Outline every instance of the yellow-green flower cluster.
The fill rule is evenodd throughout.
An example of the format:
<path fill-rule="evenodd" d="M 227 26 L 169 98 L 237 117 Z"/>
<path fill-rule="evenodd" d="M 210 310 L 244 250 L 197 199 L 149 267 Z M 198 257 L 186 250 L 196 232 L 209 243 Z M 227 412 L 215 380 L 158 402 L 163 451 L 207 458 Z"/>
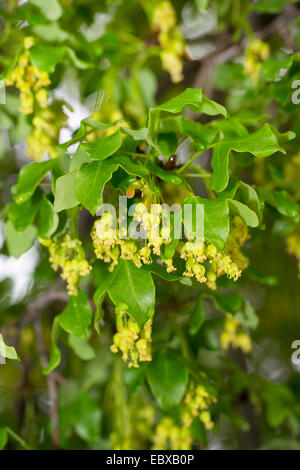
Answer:
<path fill-rule="evenodd" d="M 156 427 L 153 439 L 153 450 L 190 450 L 192 443 L 192 437 L 188 428 L 179 426 L 175 423 L 173 419 L 169 417 L 164 417 L 161 421 Z"/>
<path fill-rule="evenodd" d="M 222 348 L 226 351 L 231 347 L 235 349 L 240 348 L 245 354 L 250 352 L 252 349 L 252 343 L 250 337 L 242 330 L 241 325 L 238 319 L 233 317 L 229 314 L 227 314 L 225 320 L 224 328 L 220 336 L 220 340 Z"/>
<path fill-rule="evenodd" d="M 231 223 L 231 227 L 229 236 L 226 245 L 225 251 L 229 254 L 240 270 L 243 270 L 247 268 L 249 264 L 248 258 L 241 252 L 241 248 L 244 244 L 250 237 L 247 226 L 244 222 L 239 216 L 235 216 Z"/>
<path fill-rule="evenodd" d="M 102 259 L 105 263 L 110 263 L 109 270 L 112 271 L 119 262 L 119 258 L 133 261 L 137 267 L 142 267 L 142 257 L 145 264 L 151 261 L 145 256 L 148 254 L 145 250 L 141 251 L 136 240 L 124 239 L 119 238 L 119 230 L 113 228 L 113 217 L 111 213 L 105 212 L 103 216 L 96 221 L 91 232 L 95 253 L 98 259 Z"/>
<path fill-rule="evenodd" d="M 185 266 L 186 270 L 183 274 L 188 277 L 195 277 L 199 283 L 207 283 L 208 287 L 212 289 L 216 289 L 216 284 L 215 284 L 217 277 L 225 274 L 236 281 L 241 274 L 241 272 L 236 264 L 229 255 L 217 249 L 213 244 L 209 244 L 202 240 L 191 240 L 180 244 L 178 246 L 181 258 L 186 261 Z M 202 264 L 206 261 L 206 265 Z"/>
<path fill-rule="evenodd" d="M 134 394 L 134 398 L 129 401 L 127 409 L 129 413 L 128 420 L 129 425 L 126 431 L 126 436 L 124 436 L 124 428 L 121 433 L 116 431 L 112 432 L 109 437 L 114 450 L 135 450 L 144 449 L 147 444 L 152 441 L 153 435 L 153 428 L 155 421 L 155 410 L 153 406 L 147 404 Z"/>
<path fill-rule="evenodd" d="M 139 362 L 152 361 L 151 350 L 152 321 L 150 318 L 141 329 L 132 317 L 128 316 L 127 306 L 121 306 L 115 310 L 116 316 L 116 326 L 117 332 L 113 338 L 113 345 L 111 346 L 111 350 L 114 354 L 121 350 L 123 360 L 127 362 L 129 367 L 139 367 Z"/>
<path fill-rule="evenodd" d="M 191 382 L 184 398 L 180 416 L 183 423 L 183 426 L 189 428 L 193 422 L 194 418 L 198 416 L 204 425 L 207 430 L 212 429 L 214 424 L 211 419 L 211 415 L 208 409 L 211 404 L 217 401 L 215 397 L 201 384 L 196 385 L 194 382 Z"/>
<path fill-rule="evenodd" d="M 162 62 L 163 69 L 169 72 L 174 83 L 180 82 L 183 78 L 182 70 L 183 66 L 182 56 L 184 52 L 184 41 L 181 33 L 179 29 L 176 25 L 176 15 L 172 5 L 169 1 L 165 0 L 154 6 L 152 17 L 153 28 L 159 32 L 158 38 L 161 48 L 160 54 Z"/>
<path fill-rule="evenodd" d="M 143 247 L 140 240 L 130 239 L 123 239 L 119 229 L 118 227 L 113 227 L 114 224 L 113 215 L 107 212 L 96 221 L 92 230 L 91 235 L 96 256 L 105 262 L 110 264 L 109 270 L 113 270 L 114 266 L 118 264 L 120 258 L 133 261 L 137 267 L 141 267 L 143 263 L 146 264 L 151 264 L 151 256 L 152 252 L 157 255 L 160 255 L 161 245 L 170 243 L 171 240 L 166 232 L 165 227 L 161 227 L 161 219 L 160 210 L 149 212 L 144 204 L 138 204 L 133 218 L 135 221 L 140 223 L 145 233 L 145 244 Z"/>
<path fill-rule="evenodd" d="M 69 234 L 67 234 L 61 238 L 51 239 L 39 239 L 40 243 L 48 248 L 49 254 L 49 260 L 54 271 L 57 271 L 60 267 L 62 271 L 61 276 L 67 283 L 67 288 L 69 295 L 78 295 L 78 290 L 77 288 L 80 277 L 88 275 L 92 269 L 85 257 L 85 253 L 80 240 L 71 238 Z"/>
<path fill-rule="evenodd" d="M 151 212 L 148 211 L 146 205 L 141 203 L 137 205 L 134 216 L 134 220 L 140 222 L 145 232 L 146 237 L 147 241 L 147 247 L 152 249 L 154 253 L 159 256 L 161 253 L 161 248 L 163 244 L 168 244 L 171 242 L 170 233 L 170 228 L 166 226 L 161 226 L 162 218 L 162 207 L 158 204 L 152 206 Z"/>
<path fill-rule="evenodd" d="M 19 109 L 22 114 L 30 114 L 34 112 L 35 103 L 41 108 L 47 108 L 48 94 L 46 88 L 50 83 L 49 76 L 47 72 L 39 69 L 35 66 L 31 64 L 30 60 L 29 49 L 34 45 L 34 38 L 30 37 L 26 37 L 24 41 L 24 51 L 20 56 L 17 65 L 6 78 L 6 85 L 11 86 L 15 85 L 20 92 L 20 97 L 21 105 Z"/>
<path fill-rule="evenodd" d="M 41 160 L 43 156 L 47 155 L 52 159 L 58 157 L 58 151 L 56 147 L 58 140 L 61 127 L 68 117 L 63 113 L 61 103 L 55 102 L 52 106 L 38 111 L 35 115 L 32 121 L 33 129 L 27 140 L 27 147 L 26 152 L 29 157 L 37 161 Z"/>
<path fill-rule="evenodd" d="M 300 277 L 300 234 L 296 232 L 291 234 L 287 236 L 285 240 L 286 242 L 287 252 L 292 255 L 296 257 L 298 263 L 299 279 Z"/>
<path fill-rule="evenodd" d="M 244 75 L 251 75 L 255 85 L 257 85 L 258 80 L 261 66 L 262 62 L 267 59 L 270 53 L 270 49 L 268 44 L 258 39 L 254 39 L 250 44 L 247 50 L 244 68 Z"/>

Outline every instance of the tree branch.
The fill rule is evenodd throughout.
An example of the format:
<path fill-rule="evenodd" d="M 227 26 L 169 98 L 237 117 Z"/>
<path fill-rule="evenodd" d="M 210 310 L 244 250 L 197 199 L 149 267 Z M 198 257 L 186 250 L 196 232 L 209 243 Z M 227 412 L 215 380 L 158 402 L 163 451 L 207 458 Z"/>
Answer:
<path fill-rule="evenodd" d="M 58 401 L 56 385 L 55 377 L 53 372 L 50 372 L 47 376 L 47 385 L 50 403 L 50 416 L 52 428 L 52 443 L 54 448 L 57 449 L 60 447 L 59 422 L 58 407 Z M 43 335 L 43 332 L 41 320 L 39 317 L 35 320 L 34 324 L 37 341 L 38 349 L 41 365 L 43 369 L 47 366 L 48 362 L 48 357 L 45 346 Z"/>

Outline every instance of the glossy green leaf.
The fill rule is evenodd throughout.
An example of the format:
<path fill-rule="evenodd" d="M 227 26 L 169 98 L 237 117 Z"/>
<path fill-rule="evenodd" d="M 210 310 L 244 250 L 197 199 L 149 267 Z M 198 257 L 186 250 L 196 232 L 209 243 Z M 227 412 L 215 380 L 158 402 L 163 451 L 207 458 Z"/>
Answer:
<path fill-rule="evenodd" d="M 249 227 L 257 227 L 259 224 L 259 220 L 257 214 L 246 205 L 236 200 L 230 199 L 229 198 L 228 202 L 230 210 L 235 214 L 239 215 Z"/>
<path fill-rule="evenodd" d="M 28 226 L 32 224 L 36 215 L 37 207 L 32 197 L 23 203 L 17 204 L 18 203 L 9 204 L 7 207 L 9 220 L 11 221 L 16 231 L 21 231 L 25 230 Z"/>
<path fill-rule="evenodd" d="M 55 193 L 54 208 L 57 213 L 63 210 L 72 208 L 78 205 L 79 201 L 76 196 L 74 188 L 75 184 L 75 180 L 77 172 L 75 170 L 68 173 L 58 178 L 56 181 Z"/>
<path fill-rule="evenodd" d="M 167 171 L 157 165 L 151 160 L 149 160 L 147 164 L 148 167 L 151 173 L 157 176 L 164 181 L 177 185 L 184 185 L 183 181 L 181 177 L 175 173 L 171 171 Z"/>
<path fill-rule="evenodd" d="M 62 329 L 75 336 L 81 338 L 88 338 L 89 326 L 91 325 L 92 319 L 93 314 L 91 306 L 89 304 L 87 294 L 83 290 L 79 289 L 77 296 L 70 296 L 69 302 L 64 310 L 57 318 L 57 320 Z"/>
<path fill-rule="evenodd" d="M 152 392 L 161 408 L 167 410 L 179 405 L 180 402 L 186 390 L 188 379 L 188 370 L 181 356 L 169 351 L 159 351 L 153 358 L 152 362 L 149 365 L 147 372 L 147 378 Z"/>
<path fill-rule="evenodd" d="M 34 242 L 37 235 L 37 229 L 34 225 L 30 225 L 23 231 L 16 231 L 13 225 L 10 221 L 7 221 L 5 225 L 5 230 L 6 242 L 8 249 L 9 254 L 14 257 L 17 258 L 27 251 L 31 248 Z"/>
<path fill-rule="evenodd" d="M 49 73 L 53 72 L 55 68 L 58 63 L 63 61 L 63 58 L 65 54 L 66 50 L 64 46 L 54 46 L 43 43 L 38 43 L 29 49 L 32 64 L 41 70 L 43 70 Z"/>
<path fill-rule="evenodd" d="M 38 185 L 55 164 L 55 160 L 49 160 L 41 163 L 33 162 L 23 167 L 20 172 L 17 184 L 13 187 L 14 193 L 14 198 L 17 203 L 23 202 L 27 200 L 31 197 L 35 190 Z"/>
<path fill-rule="evenodd" d="M 38 231 L 37 235 L 42 238 L 47 238 L 51 237 L 56 230 L 58 226 L 59 220 L 58 216 L 54 209 L 53 205 L 44 194 L 39 204 L 39 208 L 38 212 L 37 221 L 36 223 Z"/>
<path fill-rule="evenodd" d="M 285 150 L 279 146 L 276 136 L 273 133 L 269 124 L 265 124 L 261 129 L 254 133 L 244 137 L 228 140 L 223 140 L 217 143 L 214 148 L 212 162 L 213 173 L 211 177 L 211 188 L 217 191 L 221 191 L 225 189 L 228 183 L 229 175 L 228 171 L 229 157 L 231 151 L 240 152 L 248 152 L 256 156 L 261 158 L 269 156 L 277 152 L 285 153 Z"/>
<path fill-rule="evenodd" d="M 152 317 L 154 313 L 155 293 L 155 289 L 152 277 L 149 271 L 142 268 L 137 268 L 132 261 L 120 260 L 118 269 L 112 283 L 108 289 L 109 295 L 116 306 L 123 304 L 121 303 L 128 305 L 130 314 L 138 324 L 141 327 L 148 319 Z"/>
<path fill-rule="evenodd" d="M 84 207 L 94 216 L 102 203 L 102 195 L 105 184 L 111 179 L 112 175 L 117 169 L 118 165 L 109 159 L 107 160 L 99 161 L 95 161 L 85 164 L 79 169 L 75 179 L 75 193 L 77 198 Z"/>
<path fill-rule="evenodd" d="M 122 137 L 121 132 L 119 129 L 117 132 L 96 142 L 90 143 L 85 143 L 81 144 L 82 149 L 87 152 L 91 159 L 99 160 L 103 160 L 112 155 L 121 147 L 122 143 Z"/>
<path fill-rule="evenodd" d="M 202 204 L 204 207 L 204 236 L 212 243 L 216 245 L 219 249 L 223 248 L 227 239 L 229 232 L 229 210 L 228 206 L 227 201 L 219 200 L 215 200 L 205 199 L 198 196 L 185 199 L 184 204 Z"/>

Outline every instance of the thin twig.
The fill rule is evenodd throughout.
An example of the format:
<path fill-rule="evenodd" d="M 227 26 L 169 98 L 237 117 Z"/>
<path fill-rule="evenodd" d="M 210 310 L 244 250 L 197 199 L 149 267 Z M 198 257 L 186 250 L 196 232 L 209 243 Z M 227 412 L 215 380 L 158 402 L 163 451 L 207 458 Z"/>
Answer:
<path fill-rule="evenodd" d="M 47 376 L 47 383 L 48 391 L 50 402 L 50 414 L 52 429 L 52 443 L 54 448 L 58 449 L 60 445 L 59 426 L 58 403 L 56 384 L 55 377 L 52 371 Z M 38 350 L 41 364 L 43 369 L 47 367 L 48 361 L 48 357 L 45 346 L 43 335 L 43 331 L 42 326 L 41 319 L 38 317 L 35 321 L 34 325 L 37 339 Z"/>

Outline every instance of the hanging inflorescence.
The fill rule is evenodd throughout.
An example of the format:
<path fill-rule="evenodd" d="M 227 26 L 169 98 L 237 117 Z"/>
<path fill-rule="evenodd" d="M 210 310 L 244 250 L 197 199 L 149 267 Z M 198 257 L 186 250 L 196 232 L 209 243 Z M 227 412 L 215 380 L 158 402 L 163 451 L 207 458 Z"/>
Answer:
<path fill-rule="evenodd" d="M 80 240 L 76 239 L 72 239 L 70 235 L 67 234 L 62 237 L 53 239 L 39 239 L 40 243 L 48 248 L 49 254 L 49 260 L 54 271 L 56 271 L 60 268 L 62 270 L 61 275 L 62 279 L 67 282 L 67 288 L 69 295 L 77 295 L 78 291 L 77 287 L 81 277 L 89 274 L 92 268 L 89 264 L 85 257 L 85 253 Z"/>

